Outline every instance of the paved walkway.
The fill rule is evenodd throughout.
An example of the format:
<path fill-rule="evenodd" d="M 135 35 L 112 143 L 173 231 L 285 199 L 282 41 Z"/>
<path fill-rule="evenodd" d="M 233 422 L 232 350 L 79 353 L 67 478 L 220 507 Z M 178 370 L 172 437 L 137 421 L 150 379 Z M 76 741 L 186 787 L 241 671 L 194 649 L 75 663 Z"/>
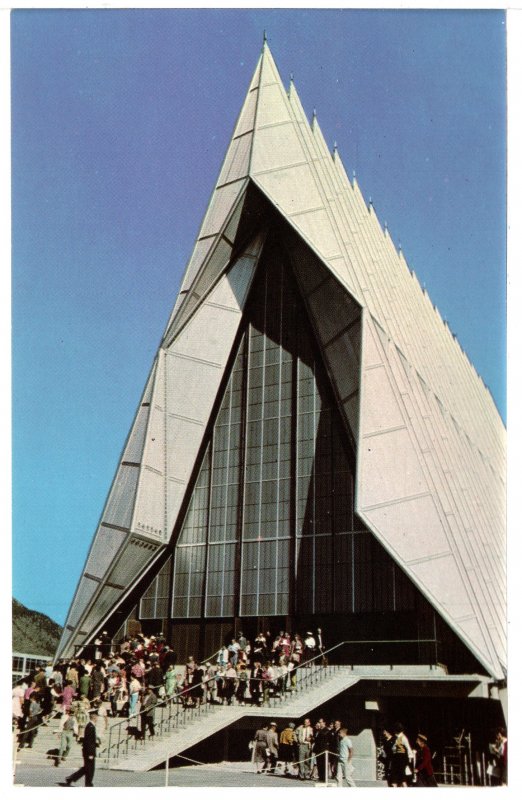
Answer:
<path fill-rule="evenodd" d="M 225 762 L 213 765 L 180 767 L 169 770 L 168 785 L 182 787 L 203 787 L 210 789 L 214 787 L 246 787 L 263 789 L 284 788 L 300 789 L 315 788 L 316 784 L 310 781 L 301 782 L 280 774 L 268 775 L 254 773 L 251 763 Z M 145 773 L 134 773 L 98 769 L 95 774 L 94 785 L 98 787 L 160 787 L 166 785 L 165 770 L 156 770 Z M 16 785 L 21 786 L 44 787 L 57 786 L 72 772 L 70 767 L 44 767 L 36 765 L 21 765 L 16 772 Z M 386 788 L 384 782 L 360 782 L 357 786 Z M 82 780 L 76 786 L 84 786 Z"/>

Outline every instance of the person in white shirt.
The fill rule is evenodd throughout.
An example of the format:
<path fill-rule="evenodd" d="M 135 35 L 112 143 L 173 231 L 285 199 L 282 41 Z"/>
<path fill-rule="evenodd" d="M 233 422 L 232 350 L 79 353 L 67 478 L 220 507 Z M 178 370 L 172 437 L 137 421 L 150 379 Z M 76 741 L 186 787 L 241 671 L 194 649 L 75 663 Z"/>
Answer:
<path fill-rule="evenodd" d="M 229 652 L 227 646 L 223 645 L 218 652 L 217 659 L 217 665 L 220 667 L 224 667 L 227 665 L 229 658 Z"/>
<path fill-rule="evenodd" d="M 304 780 L 310 775 L 311 769 L 311 760 L 312 745 L 314 737 L 313 729 L 309 718 L 306 718 L 302 724 L 295 731 L 296 735 L 298 752 L 298 774 L 299 780 Z"/>
<path fill-rule="evenodd" d="M 305 648 L 304 655 L 304 661 L 306 662 L 313 658 L 315 654 L 316 646 L 316 641 L 311 631 L 306 634 L 304 641 Z"/>
<path fill-rule="evenodd" d="M 404 727 L 401 722 L 396 722 L 393 729 L 395 737 L 391 750 L 390 778 L 391 786 L 396 787 L 408 787 L 408 779 L 412 774 L 412 770 L 410 765 L 413 759 L 413 753 L 409 742 L 404 732 Z"/>
<path fill-rule="evenodd" d="M 348 787 L 356 787 L 353 777 L 353 766 L 352 762 L 353 752 L 353 745 L 351 739 L 348 737 L 347 728 L 341 728 L 339 732 L 337 783 L 343 785 L 343 778 L 346 782 Z"/>

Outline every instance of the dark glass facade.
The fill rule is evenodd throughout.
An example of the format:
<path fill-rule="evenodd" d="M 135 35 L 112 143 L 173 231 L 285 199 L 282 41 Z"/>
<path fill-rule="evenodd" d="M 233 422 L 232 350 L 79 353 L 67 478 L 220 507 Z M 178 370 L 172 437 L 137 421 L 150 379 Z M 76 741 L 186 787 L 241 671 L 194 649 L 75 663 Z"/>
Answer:
<path fill-rule="evenodd" d="M 184 522 L 170 559 L 142 597 L 139 614 L 141 619 L 166 618 L 167 583 L 172 580 L 170 617 L 175 620 L 278 618 L 407 611 L 415 607 L 415 589 L 354 514 L 354 455 L 291 267 L 278 248 L 269 246 L 260 266 L 214 421 L 209 431 Z"/>

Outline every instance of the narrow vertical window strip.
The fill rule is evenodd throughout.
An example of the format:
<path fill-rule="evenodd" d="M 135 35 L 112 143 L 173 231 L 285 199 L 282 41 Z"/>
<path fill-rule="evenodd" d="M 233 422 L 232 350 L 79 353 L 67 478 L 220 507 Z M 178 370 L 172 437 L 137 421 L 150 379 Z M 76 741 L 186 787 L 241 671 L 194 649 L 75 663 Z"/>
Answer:
<path fill-rule="evenodd" d="M 262 517 L 262 482 L 264 459 L 264 422 L 266 379 L 267 322 L 268 306 L 268 273 L 265 272 L 264 281 L 263 332 L 263 348 L 261 388 L 261 409 L 260 432 L 260 455 L 259 474 L 258 478 L 259 482 L 259 495 L 258 530 L 256 560 L 257 564 L 256 575 L 256 614 L 259 615 L 260 590 L 260 577 L 262 561 L 261 557 L 262 545 L 261 527 Z"/>
<path fill-rule="evenodd" d="M 209 582 L 210 562 L 211 564 L 210 553 L 210 544 L 211 538 L 210 533 L 213 522 L 213 505 L 212 500 L 215 483 L 214 482 L 214 476 L 216 453 L 215 441 L 217 433 L 215 424 L 211 437 L 212 449 L 212 456 L 209 460 L 209 485 L 207 497 L 207 528 L 205 562 L 206 586 L 208 587 Z M 202 597 L 204 609 L 208 615 L 209 610 L 209 605 L 208 596 Z M 221 408 L 216 419 L 216 423 L 220 420 Z M 227 396 L 228 386 L 225 392 L 225 399 Z"/>
<path fill-rule="evenodd" d="M 317 408 L 319 400 L 319 394 L 317 388 L 316 363 L 314 358 L 312 363 L 313 381 L 313 437 L 314 435 L 313 448 L 315 445 L 315 457 L 312 466 L 311 478 L 312 492 L 312 513 L 311 517 L 312 547 L 312 613 L 316 614 L 316 573 L 317 569 L 316 558 L 316 503 L 317 491 L 316 470 L 318 426 L 317 413 Z"/>
<path fill-rule="evenodd" d="M 232 402 L 233 392 L 233 382 L 234 370 L 232 370 L 230 381 L 230 385 L 228 411 L 227 444 L 226 475 L 226 483 L 224 495 L 224 540 L 228 541 L 227 533 L 228 515 L 230 477 L 230 457 L 231 435 Z M 222 549 L 221 580 L 221 616 L 225 616 L 226 612 L 224 607 L 225 601 L 225 581 L 226 559 L 227 548 L 225 544 Z"/>
<path fill-rule="evenodd" d="M 355 535 L 353 532 L 351 535 L 351 587 L 352 613 L 355 613 Z"/>
<path fill-rule="evenodd" d="M 245 603 L 244 599 L 248 586 L 245 586 L 244 572 L 244 568 L 246 564 L 245 552 L 246 548 L 244 540 L 244 526 L 246 497 L 245 486 L 247 477 L 246 473 L 247 467 L 247 455 L 249 443 L 248 430 L 249 417 L 248 408 L 248 403 L 250 383 L 250 368 L 251 360 L 250 356 L 251 348 L 251 324 L 246 325 L 243 368 L 245 372 L 243 387 L 242 406 L 242 416 L 244 420 L 243 466 L 242 472 L 243 492 L 240 537 L 240 542 L 239 593 L 240 597 L 239 610 L 241 615 L 245 613 L 244 607 Z"/>
<path fill-rule="evenodd" d="M 280 497 L 281 465 L 281 412 L 282 414 L 281 399 L 282 363 L 283 339 L 283 266 L 281 260 L 279 263 L 279 279 L 280 287 L 279 310 L 279 342 L 278 353 L 279 359 L 278 368 L 278 415 L 277 438 L 277 465 L 276 502 L 275 521 L 276 529 L 275 534 L 278 541 L 280 534 Z M 274 613 L 277 613 L 279 604 L 278 590 L 279 582 L 279 572 L 280 568 L 278 556 L 276 556 L 275 562 L 274 590 L 275 604 Z"/>

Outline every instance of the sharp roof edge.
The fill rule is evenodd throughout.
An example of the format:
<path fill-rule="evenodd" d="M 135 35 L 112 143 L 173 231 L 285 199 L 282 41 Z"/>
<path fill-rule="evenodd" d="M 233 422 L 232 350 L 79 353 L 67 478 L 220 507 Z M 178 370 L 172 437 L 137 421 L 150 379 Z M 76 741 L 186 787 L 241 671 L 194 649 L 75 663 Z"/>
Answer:
<path fill-rule="evenodd" d="M 286 91 L 269 47 L 265 41 L 234 130 L 233 135 L 192 256 L 186 270 L 180 294 L 169 323 L 177 314 L 187 291 L 202 271 L 220 233 L 219 228 L 249 177 L 255 177 L 258 184 L 285 216 L 289 216 L 306 239 L 329 265 L 361 304 L 367 307 L 450 413 L 455 416 L 483 454 L 502 473 L 504 463 L 503 426 L 490 393 L 454 336 L 411 274 L 401 250 L 395 247 L 390 233 L 382 228 L 372 205 L 366 203 L 356 179 L 350 182 L 339 152 L 331 155 L 316 116 L 308 121 L 293 80 Z M 289 185 L 299 183 L 301 191 L 300 206 L 295 211 L 296 193 L 284 193 L 280 187 L 285 180 Z M 390 285 L 394 286 L 401 314 L 389 306 Z M 305 202 L 307 193 L 312 206 L 323 209 L 313 214 Z M 366 262 L 369 254 L 375 267 L 369 275 Z M 325 243 L 326 228 L 331 241 Z M 455 393 L 455 385 L 462 387 Z"/>

